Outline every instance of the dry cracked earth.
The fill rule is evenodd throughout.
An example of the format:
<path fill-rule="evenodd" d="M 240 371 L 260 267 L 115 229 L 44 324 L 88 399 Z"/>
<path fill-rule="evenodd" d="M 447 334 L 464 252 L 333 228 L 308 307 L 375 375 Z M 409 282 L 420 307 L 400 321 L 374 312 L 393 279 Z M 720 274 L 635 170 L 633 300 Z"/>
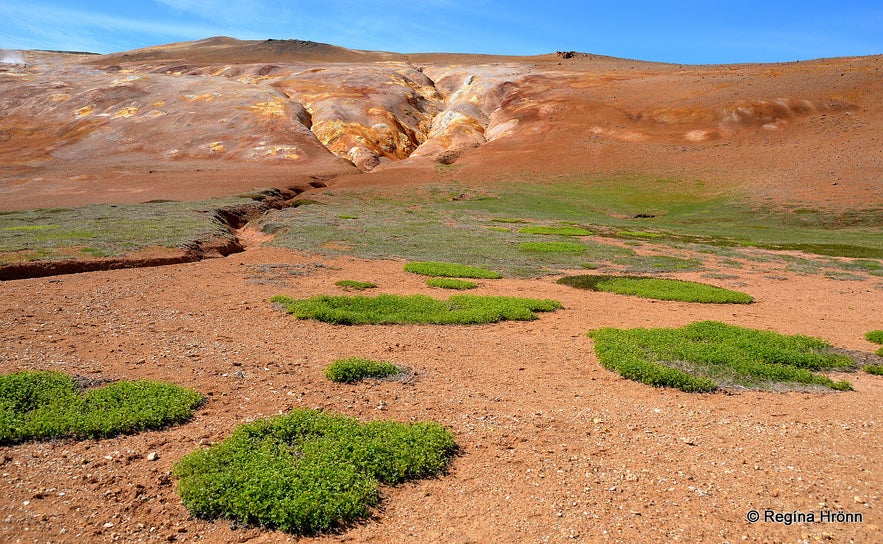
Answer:
<path fill-rule="evenodd" d="M 547 278 L 483 282 L 476 293 L 560 299 L 565 307 L 533 322 L 470 326 L 334 326 L 292 319 L 266 302 L 278 293 L 302 296 L 340 291 L 333 282 L 352 278 L 379 283 L 379 291 L 401 294 L 430 292 L 421 278 L 404 273 L 401 262 L 322 256 L 265 246 L 263 235 L 246 228 L 238 232 L 246 251 L 219 258 L 152 268 L 101 271 L 0 282 L 0 370 L 55 369 L 96 380 L 153 378 L 196 388 L 210 398 L 189 423 L 169 429 L 99 441 L 36 442 L 0 448 L 0 542 L 880 542 L 883 457 L 879 435 L 883 380 L 865 373 L 848 374 L 856 390 L 848 393 L 734 391 L 702 395 L 650 388 L 621 378 L 599 366 L 586 331 L 597 327 L 677 326 L 703 319 L 821 337 L 842 348 L 872 352 L 863 332 L 881 328 L 881 289 L 859 282 L 767 271 L 763 262 L 733 272 L 718 283 L 749 292 L 758 302 L 747 306 L 702 306 L 572 290 Z M 85 204 L 205 199 L 263 187 L 397 187 L 434 182 L 442 171 L 462 182 L 549 180 L 573 174 L 642 174 L 703 179 L 715 188 L 743 190 L 759 203 L 795 204 L 838 210 L 883 203 L 883 57 L 844 58 L 771 65 L 687 66 L 656 64 L 577 53 L 524 58 L 363 52 L 298 41 L 247 42 L 216 38 L 103 56 L 24 51 L 21 63 L 0 65 L 0 211 Z M 183 454 L 225 438 L 237 424 L 295 407 L 325 408 L 365 419 L 433 419 L 453 429 L 461 449 L 445 476 L 382 490 L 383 501 L 373 518 L 339 533 L 306 537 L 191 518 L 177 497 L 170 468 Z M 412 381 L 337 385 L 322 376 L 327 363 L 350 354 L 390 360 L 415 370 Z M 751 510 L 781 514 L 843 512 L 853 519 L 810 524 L 746 520 Z M 697 272 L 677 277 L 703 280 Z"/>

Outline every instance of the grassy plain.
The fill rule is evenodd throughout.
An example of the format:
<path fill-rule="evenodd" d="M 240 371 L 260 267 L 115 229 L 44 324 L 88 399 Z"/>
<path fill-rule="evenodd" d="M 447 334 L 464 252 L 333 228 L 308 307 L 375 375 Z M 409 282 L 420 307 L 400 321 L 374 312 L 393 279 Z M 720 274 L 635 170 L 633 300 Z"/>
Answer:
<path fill-rule="evenodd" d="M 274 245 L 324 253 L 347 253 L 366 258 L 400 258 L 417 261 L 442 260 L 498 270 L 509 276 L 536 276 L 587 265 L 635 273 L 702 269 L 703 261 L 696 253 L 727 260 L 737 267 L 747 260 L 766 259 L 810 274 L 883 276 L 883 208 L 873 207 L 848 213 L 783 206 L 774 208 L 751 203 L 743 194 L 716 194 L 700 181 L 660 180 L 624 177 L 616 179 L 563 179 L 548 183 L 511 183 L 473 187 L 453 185 L 406 190 L 333 189 L 318 197 L 328 205 L 272 211 L 260 222 L 265 232 L 275 234 Z M 805 252 L 800 258 L 793 251 Z"/>

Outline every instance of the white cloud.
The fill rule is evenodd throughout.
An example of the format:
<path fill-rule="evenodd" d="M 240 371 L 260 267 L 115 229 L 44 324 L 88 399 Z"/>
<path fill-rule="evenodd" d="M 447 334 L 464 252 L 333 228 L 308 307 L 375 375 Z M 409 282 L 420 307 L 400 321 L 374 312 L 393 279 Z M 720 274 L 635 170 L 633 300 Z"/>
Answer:
<path fill-rule="evenodd" d="M 170 41 L 194 39 L 222 34 L 224 29 L 211 25 L 177 22 L 165 20 L 161 21 L 118 16 L 37 4 L 0 4 L 0 20 L 4 21 L 3 30 L 0 30 L 0 46 L 8 47 L 90 51 L 106 53 L 111 51 L 119 43 L 123 49 L 130 49 L 133 37 L 141 35 L 149 40 L 164 39 Z M 154 45 L 158 43 L 146 42 L 141 46 Z"/>

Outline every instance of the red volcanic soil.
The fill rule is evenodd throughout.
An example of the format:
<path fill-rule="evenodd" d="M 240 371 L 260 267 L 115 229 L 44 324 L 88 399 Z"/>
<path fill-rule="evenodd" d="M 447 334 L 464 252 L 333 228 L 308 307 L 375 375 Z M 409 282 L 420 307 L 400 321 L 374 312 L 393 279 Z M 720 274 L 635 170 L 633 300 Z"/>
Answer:
<path fill-rule="evenodd" d="M 758 301 L 750 305 L 692 305 L 577 290 L 554 283 L 554 278 L 482 281 L 476 293 L 558 299 L 565 307 L 533 321 L 476 326 L 336 326 L 292 319 L 267 303 L 270 296 L 343 293 L 333 282 L 344 278 L 376 282 L 380 293 L 444 295 L 402 269 L 402 262 L 332 258 L 261 246 L 261 236 L 246 229 L 239 236 L 249 250 L 222 258 L 155 268 L 122 269 L 0 282 L 0 372 L 49 368 L 96 380 L 151 378 L 196 388 L 210 399 L 189 423 L 169 429 L 98 441 L 61 440 L 0 447 L 0 542 L 29 542 L 880 542 L 883 451 L 879 435 L 883 380 L 862 372 L 833 377 L 851 381 L 856 391 L 840 393 L 732 391 L 700 395 L 647 387 L 601 368 L 585 331 L 600 327 L 665 327 L 709 319 L 784 333 L 818 336 L 842 348 L 872 352 L 864 332 L 882 328 L 880 290 L 872 285 L 775 271 L 762 261 L 727 270 L 720 285 L 746 291 Z M 458 181 L 548 181 L 560 176 L 630 173 L 705 180 L 711 187 L 739 189 L 759 202 L 845 209 L 883 203 L 882 56 L 768 65 L 708 66 L 665 65 L 587 55 L 517 58 L 357 52 L 309 42 L 246 42 L 217 38 L 99 57 L 25 51 L 26 66 L 0 65 L 0 211 L 104 202 L 199 199 L 266 187 L 374 185 L 375 189 L 434 180 L 453 163 Z M 383 501 L 373 518 L 340 533 L 307 538 L 191 517 L 176 494 L 171 468 L 184 454 L 226 438 L 237 424 L 297 407 L 322 408 L 365 419 L 434 420 L 451 428 L 461 449 L 445 476 L 382 490 Z M 415 370 L 413 381 L 342 385 L 326 381 L 323 370 L 335 359 L 354 355 L 392 361 Z M 853 522 L 787 523 L 762 519 L 769 514 L 847 513 Z M 745 519 L 752 509 L 762 513 L 758 524 Z M 678 278 L 708 281 L 692 271 Z"/>
<path fill-rule="evenodd" d="M 640 385 L 600 367 L 585 331 L 600 327 L 679 326 L 706 318 L 763 329 L 820 336 L 845 349 L 873 350 L 861 336 L 872 324 L 879 328 L 879 291 L 859 283 L 808 276 L 768 276 L 761 270 L 740 270 L 737 281 L 759 301 L 751 305 L 694 305 L 575 290 L 547 279 L 482 281 L 477 293 L 558 299 L 565 307 L 533 321 L 474 326 L 336 326 L 295 319 L 272 308 L 267 299 L 281 292 L 299 297 L 344 292 L 333 284 L 342 278 L 376 282 L 380 292 L 445 296 L 403 270 L 400 262 L 331 259 L 260 246 L 226 258 L 166 267 L 107 271 L 0 283 L 3 370 L 51 369 L 96 379 L 160 379 L 199 389 L 210 399 L 190 423 L 165 430 L 99 441 L 30 443 L 0 449 L 2 484 L 0 542 L 140 541 L 261 542 L 707 542 L 880 541 L 883 452 L 879 435 L 883 379 L 862 372 L 834 377 L 852 382 L 856 391 L 843 393 L 732 391 L 728 393 L 692 394 Z M 461 449 L 445 476 L 382 490 L 383 502 L 373 518 L 340 534 L 300 539 L 272 531 L 231 527 L 230 522 L 193 520 L 178 498 L 169 470 L 184 454 L 227 437 L 237 424 L 297 407 L 322 408 L 364 419 L 434 420 L 451 428 Z M 403 364 L 417 372 L 414 381 L 339 385 L 324 378 L 325 367 L 336 359 L 355 355 Z M 813 524 L 747 523 L 745 516 L 752 509 L 777 513 L 839 511 L 862 515 L 862 522 Z"/>

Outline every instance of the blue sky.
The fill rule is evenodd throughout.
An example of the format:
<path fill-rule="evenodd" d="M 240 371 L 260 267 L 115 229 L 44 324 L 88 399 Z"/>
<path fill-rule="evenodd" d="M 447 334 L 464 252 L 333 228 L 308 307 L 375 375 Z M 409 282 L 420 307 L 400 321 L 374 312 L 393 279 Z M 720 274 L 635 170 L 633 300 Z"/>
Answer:
<path fill-rule="evenodd" d="M 221 35 L 245 39 L 305 39 L 357 49 L 382 50 L 406 53 L 435 51 L 527 55 L 569 50 L 645 60 L 695 64 L 749 62 L 771 62 L 883 53 L 883 1 L 800 2 L 707 0 L 675 2 L 584 1 L 386 0 L 253 0 L 89 0 L 0 0 L 0 48 L 69 50 L 105 53 Z"/>

